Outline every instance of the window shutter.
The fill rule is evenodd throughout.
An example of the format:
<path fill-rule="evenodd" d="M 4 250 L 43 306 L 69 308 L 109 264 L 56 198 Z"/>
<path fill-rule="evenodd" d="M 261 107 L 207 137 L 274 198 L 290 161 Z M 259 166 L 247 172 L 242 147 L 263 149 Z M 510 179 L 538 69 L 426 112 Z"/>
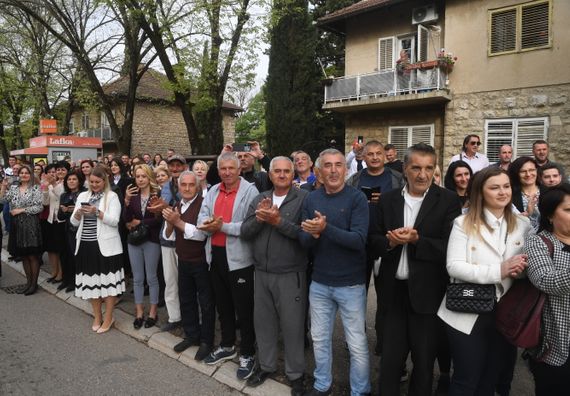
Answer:
<path fill-rule="evenodd" d="M 514 8 L 510 9 L 491 13 L 490 42 L 490 53 L 495 54 L 505 52 L 516 51 L 516 28 L 517 10 Z"/>
<path fill-rule="evenodd" d="M 429 124 L 425 126 L 415 126 L 411 128 L 411 140 L 410 145 L 411 145 L 423 142 L 424 143 L 433 146 L 434 137 L 432 132 L 433 128 Z"/>
<path fill-rule="evenodd" d="M 517 157 L 524 156 L 533 156 L 532 149 L 532 143 L 537 140 L 544 140 L 546 137 L 546 119 L 531 119 L 527 120 L 522 120 L 518 121 L 517 130 L 516 149 Z"/>
<path fill-rule="evenodd" d="M 420 24 L 418 27 L 418 42 L 417 49 L 418 47 L 417 62 L 423 62 L 428 60 L 429 38 L 429 30 Z"/>
<path fill-rule="evenodd" d="M 405 152 L 408 147 L 408 127 L 391 127 L 389 135 L 389 143 L 392 144 L 396 147 L 399 159 L 403 160 Z"/>
<path fill-rule="evenodd" d="M 537 140 L 544 140 L 547 136 L 548 123 L 547 118 L 531 118 L 527 119 L 486 120 L 486 137 L 485 141 L 486 147 L 486 154 L 491 162 L 496 162 L 500 160 L 498 156 L 500 147 L 505 144 L 510 144 L 513 148 L 513 158 L 517 158 L 523 156 L 532 156 L 532 143 Z"/>
<path fill-rule="evenodd" d="M 522 7 L 521 47 L 521 49 L 525 49 L 545 47 L 550 45 L 550 33 L 549 29 L 550 23 L 549 21 L 550 15 L 548 2 L 543 2 Z"/>
<path fill-rule="evenodd" d="M 395 37 L 387 37 L 379 39 L 378 60 L 378 70 L 383 71 L 393 69 L 395 62 L 394 55 Z"/>
<path fill-rule="evenodd" d="M 508 144 L 513 146 L 513 138 L 514 128 L 513 121 L 487 121 L 487 132 L 485 152 L 491 163 L 499 161 L 499 150 L 502 145 Z"/>

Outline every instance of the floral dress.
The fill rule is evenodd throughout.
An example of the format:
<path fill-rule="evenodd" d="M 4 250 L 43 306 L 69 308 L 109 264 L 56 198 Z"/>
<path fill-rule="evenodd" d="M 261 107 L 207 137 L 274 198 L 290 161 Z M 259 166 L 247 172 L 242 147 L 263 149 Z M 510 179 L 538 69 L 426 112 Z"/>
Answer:
<path fill-rule="evenodd" d="M 13 240 L 14 251 L 17 256 L 26 256 L 40 254 L 42 251 L 42 238 L 39 217 L 39 213 L 43 210 L 42 197 L 42 193 L 38 185 L 34 185 L 21 192 L 19 186 L 11 186 L 0 202 L 8 202 L 10 206 L 11 210 L 16 209 L 23 208 L 24 212 L 13 217 L 12 224 L 13 224 L 10 233 Z"/>

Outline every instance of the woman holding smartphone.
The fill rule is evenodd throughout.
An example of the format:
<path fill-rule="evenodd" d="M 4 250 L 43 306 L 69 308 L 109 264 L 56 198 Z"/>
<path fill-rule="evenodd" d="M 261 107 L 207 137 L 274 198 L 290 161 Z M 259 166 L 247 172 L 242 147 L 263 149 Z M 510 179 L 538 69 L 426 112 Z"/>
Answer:
<path fill-rule="evenodd" d="M 92 330 L 100 334 L 109 331 L 114 322 L 113 311 L 118 296 L 125 291 L 125 286 L 121 243 L 118 228 L 121 212 L 121 207 L 118 196 L 110 190 L 108 176 L 105 169 L 99 165 L 90 172 L 88 190 L 79 194 L 70 221 L 73 226 L 78 227 L 76 234 L 75 255 L 76 270 L 75 295 L 83 299 L 89 299 L 92 305 L 94 317 Z M 105 301 L 105 316 L 102 315 L 102 305 Z"/>
<path fill-rule="evenodd" d="M 133 232 L 137 227 L 147 227 L 147 240 L 134 242 L 128 239 L 128 250 L 133 276 L 133 281 L 136 309 L 136 317 L 133 323 L 134 329 L 140 329 L 144 323 L 145 328 L 153 327 L 157 321 L 157 308 L 159 300 L 159 285 L 157 273 L 161 252 L 159 241 L 159 233 L 162 219 L 149 211 L 147 207 L 152 205 L 152 200 L 157 199 L 160 188 L 156 182 L 154 173 L 148 164 L 141 164 L 134 166 L 133 171 L 135 179 L 135 185 L 131 185 L 126 189 L 125 208 L 123 212 L 123 218 L 129 231 Z M 144 297 L 144 286 L 145 272 L 149 290 L 150 306 L 148 316 L 145 322 L 143 301 Z"/>
<path fill-rule="evenodd" d="M 447 269 L 452 282 L 488 285 L 493 285 L 497 302 L 509 290 L 515 278 L 527 267 L 527 258 L 523 251 L 524 240 L 530 229 L 530 223 L 525 217 L 514 213 L 511 205 L 512 193 L 509 177 L 503 169 L 498 167 L 488 167 L 475 174 L 472 180 L 469 209 L 467 213 L 455 219 L 447 250 Z M 512 374 L 516 357 L 516 347 L 510 345 L 496 329 L 494 310 L 487 313 L 468 313 L 449 310 L 446 305 L 447 295 L 439 308 L 438 316 L 445 322 L 454 366 L 454 370 L 449 390 L 449 395 L 494 395 L 496 386 L 501 381 L 502 388 L 509 387 L 511 383 L 503 384 L 504 377 Z"/>

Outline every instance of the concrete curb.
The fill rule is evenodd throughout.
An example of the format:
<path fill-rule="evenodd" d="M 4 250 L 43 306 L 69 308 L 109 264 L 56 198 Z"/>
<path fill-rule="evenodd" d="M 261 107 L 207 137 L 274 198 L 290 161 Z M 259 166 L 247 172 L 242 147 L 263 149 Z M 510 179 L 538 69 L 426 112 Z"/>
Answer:
<path fill-rule="evenodd" d="M 236 376 L 237 364 L 231 360 L 215 365 L 209 365 L 193 360 L 198 347 L 192 347 L 180 354 L 173 351 L 173 347 L 183 339 L 168 332 L 161 332 L 157 326 L 147 329 L 143 327 L 139 330 L 134 330 L 132 323 L 135 317 L 117 308 L 114 313 L 115 321 L 115 329 L 174 359 L 192 369 L 200 372 L 244 394 L 254 395 L 289 396 L 292 388 L 269 378 L 263 384 L 255 388 L 247 387 L 245 381 L 238 380 Z M 46 282 L 48 277 L 40 272 L 38 285 L 52 295 L 90 315 L 92 310 L 91 305 L 88 301 L 77 298 L 71 293 L 65 293 L 65 291 L 58 291 L 56 286 Z M 1 257 L 2 262 L 21 274 L 25 276 L 21 263 L 14 262 L 8 260 L 8 253 L 2 248 Z"/>

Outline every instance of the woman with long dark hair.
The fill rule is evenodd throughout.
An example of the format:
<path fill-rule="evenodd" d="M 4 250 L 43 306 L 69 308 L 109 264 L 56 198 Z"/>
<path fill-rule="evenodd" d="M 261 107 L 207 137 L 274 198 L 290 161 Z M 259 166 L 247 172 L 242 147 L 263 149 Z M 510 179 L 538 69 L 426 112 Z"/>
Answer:
<path fill-rule="evenodd" d="M 71 170 L 64 178 L 64 191 L 60 197 L 60 206 L 58 214 L 58 219 L 64 223 L 65 249 L 65 253 L 62 260 L 63 281 L 58 289 L 65 288 L 66 292 L 72 292 L 75 288 L 75 243 L 77 228 L 71 224 L 69 220 L 74 210 L 77 199 L 80 193 L 85 191 L 83 174 L 75 170 Z"/>
<path fill-rule="evenodd" d="M 538 207 L 539 198 L 543 189 L 539 186 L 538 171 L 538 165 L 535 159 L 531 157 L 525 156 L 514 160 L 509 168 L 509 175 L 511 180 L 513 196 L 512 199 L 513 204 L 521 214 L 529 218 L 531 225 L 535 231 L 538 230 L 540 214 Z"/>
<path fill-rule="evenodd" d="M 13 218 L 10 233 L 12 238 L 14 238 L 14 252 L 17 256 L 22 258 L 23 266 L 27 281 L 26 287 L 19 292 L 25 295 L 33 295 L 37 290 L 37 284 L 40 266 L 39 255 L 42 251 L 42 239 L 39 218 L 39 213 L 43 210 L 42 199 L 42 193 L 38 184 L 36 184 L 32 168 L 27 165 L 22 165 L 18 171 L 19 183 L 8 186 L 7 179 L 4 179 L 0 191 L 0 202 L 4 203 L 8 202 L 10 206 L 10 213 Z"/>
<path fill-rule="evenodd" d="M 465 161 L 460 160 L 450 163 L 444 179 L 444 187 L 457 193 L 460 199 L 463 208 L 465 208 L 468 202 L 468 192 L 469 182 L 473 175 L 471 168 Z"/>

